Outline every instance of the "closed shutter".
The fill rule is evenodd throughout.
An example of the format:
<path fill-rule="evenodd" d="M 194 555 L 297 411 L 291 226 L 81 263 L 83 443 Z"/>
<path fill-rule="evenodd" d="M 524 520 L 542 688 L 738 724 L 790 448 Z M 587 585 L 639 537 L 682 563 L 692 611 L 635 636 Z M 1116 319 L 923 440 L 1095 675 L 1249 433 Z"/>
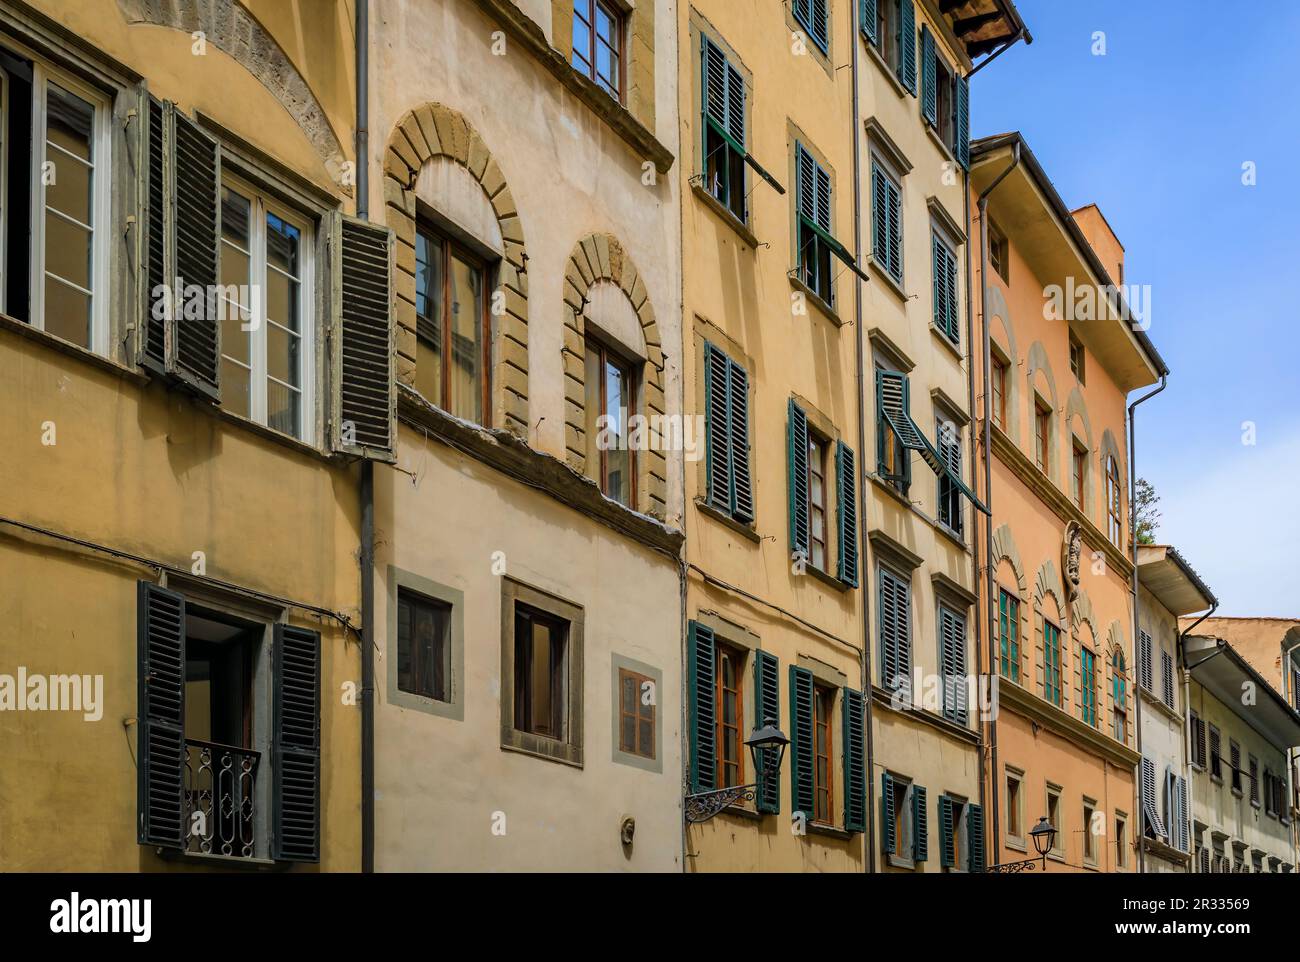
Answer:
<path fill-rule="evenodd" d="M 732 147 L 743 154 L 746 137 L 745 122 L 745 91 L 743 77 L 728 60 L 720 47 L 704 35 L 702 39 L 706 115 L 715 122 L 722 133 L 732 141 Z"/>
<path fill-rule="evenodd" d="M 860 29 L 871 44 L 875 45 L 879 43 L 877 25 L 878 14 L 877 5 L 878 0 L 861 0 L 860 7 Z M 893 0 L 886 0 L 887 3 Z"/>
<path fill-rule="evenodd" d="M 1170 708 L 1174 708 L 1173 660 L 1169 652 L 1161 650 L 1162 697 L 1165 703 Z"/>
<path fill-rule="evenodd" d="M 212 295 L 220 281 L 218 260 L 221 238 L 220 196 L 221 192 L 221 162 L 219 144 L 180 111 L 173 111 L 174 145 L 175 278 L 185 291 L 197 284 L 204 294 L 200 311 L 191 308 L 187 297 L 185 311 L 177 310 L 170 353 L 176 376 L 209 397 L 219 398 L 220 333 L 217 298 Z"/>
<path fill-rule="evenodd" d="M 838 532 L 838 556 L 837 577 L 842 583 L 856 588 L 858 584 L 858 568 L 859 550 L 858 545 L 857 484 L 856 462 L 853 449 L 842 442 L 837 442 L 836 455 L 836 477 Z"/>
<path fill-rule="evenodd" d="M 332 239 L 332 282 L 333 308 L 331 339 L 333 386 L 331 426 L 333 447 L 338 452 L 390 462 L 395 458 L 396 385 L 394 355 L 394 287 L 393 282 L 394 234 L 390 229 L 336 213 Z"/>
<path fill-rule="evenodd" d="M 720 351 L 706 342 L 704 355 L 705 365 L 705 406 L 707 494 L 710 504 L 730 513 L 732 504 L 731 482 L 732 472 L 731 442 L 730 385 L 729 359 Z"/>
<path fill-rule="evenodd" d="M 966 656 L 965 619 L 945 606 L 939 606 L 939 631 L 943 700 L 942 712 L 944 717 L 964 726 L 967 722 Z"/>
<path fill-rule="evenodd" d="M 801 144 L 797 144 L 797 199 L 800 215 L 827 233 L 831 232 L 832 218 L 831 180 L 828 171 L 817 162 L 809 151 Z"/>
<path fill-rule="evenodd" d="M 142 206 L 139 254 L 144 285 L 140 300 L 141 316 L 140 335 L 137 345 L 137 357 L 141 364 L 158 374 L 164 374 L 167 368 L 166 337 L 171 301 L 167 269 L 172 257 L 167 229 L 171 219 L 169 209 L 173 190 L 168 177 L 172 162 L 168 148 L 171 105 L 148 95 L 144 113 L 142 156 L 138 194 Z"/>
<path fill-rule="evenodd" d="M 1160 839 L 1168 838 L 1159 810 L 1157 799 L 1156 780 L 1154 762 L 1144 756 L 1141 760 L 1140 773 L 1140 783 L 1141 801 L 1145 823 L 1155 838 Z"/>
<path fill-rule="evenodd" d="M 877 164 L 872 165 L 872 256 L 883 270 L 901 283 L 903 274 L 903 244 L 900 189 L 891 176 Z"/>
<path fill-rule="evenodd" d="M 1187 781 L 1179 775 L 1176 780 L 1179 814 L 1179 822 L 1177 834 L 1179 840 L 1178 847 L 1181 851 L 1188 852 L 1190 841 L 1189 837 L 1188 818 L 1189 814 L 1188 804 Z"/>
<path fill-rule="evenodd" d="M 779 728 L 780 722 L 779 697 L 779 659 L 771 653 L 760 650 L 755 652 L 754 671 L 755 727 L 770 724 Z M 777 814 L 780 810 L 779 778 L 769 776 L 774 774 L 774 766 L 778 757 L 778 749 L 764 749 L 764 767 L 765 775 L 759 782 L 756 807 L 760 813 Z"/>
<path fill-rule="evenodd" d="M 748 426 L 748 380 L 745 368 L 729 360 L 729 406 L 730 446 L 732 461 L 733 493 L 731 512 L 736 520 L 746 524 L 754 521 L 754 510 L 751 477 Z"/>
<path fill-rule="evenodd" d="M 956 813 L 953 800 L 945 796 L 941 796 L 939 800 L 940 827 L 941 833 L 941 867 L 949 868 L 955 866 L 955 825 Z"/>
<path fill-rule="evenodd" d="M 1198 853 L 1198 866 L 1201 873 L 1207 874 L 1211 872 L 1210 861 L 1210 853 L 1208 849 L 1201 847 Z"/>
<path fill-rule="evenodd" d="M 882 828 L 881 835 L 883 852 L 887 855 L 893 854 L 897 843 L 895 825 L 893 782 L 891 775 L 885 771 L 881 778 L 881 808 Z"/>
<path fill-rule="evenodd" d="M 687 672 L 690 704 L 689 727 L 689 747 L 692 793 L 714 790 L 716 778 L 716 722 L 715 637 L 712 629 L 693 620 L 689 625 Z"/>
<path fill-rule="evenodd" d="M 913 812 L 913 860 L 918 863 L 926 861 L 928 857 L 928 813 L 926 788 L 914 784 L 911 789 Z"/>
<path fill-rule="evenodd" d="M 937 64 L 934 38 L 927 25 L 923 24 L 921 28 L 921 107 L 924 119 L 932 127 L 937 126 Z"/>
<path fill-rule="evenodd" d="M 954 82 L 955 93 L 954 100 L 955 155 L 960 165 L 966 170 L 970 170 L 970 133 L 969 110 L 969 78 L 958 74 Z"/>
<path fill-rule="evenodd" d="M 320 635 L 315 631 L 278 623 L 274 632 L 272 657 L 274 773 L 272 815 L 272 855 L 277 860 L 318 862 L 320 847 L 320 680 L 321 668 Z"/>
<path fill-rule="evenodd" d="M 1219 730 L 1211 724 L 1208 730 L 1208 760 L 1211 774 L 1215 777 L 1222 778 L 1221 754 L 1221 736 Z"/>
<path fill-rule="evenodd" d="M 980 873 L 984 871 L 984 828 L 982 807 L 976 804 L 967 804 L 966 809 L 966 822 L 968 846 L 968 871 L 972 873 Z"/>
<path fill-rule="evenodd" d="M 936 327 L 955 345 L 960 339 L 958 323 L 957 261 L 955 255 L 936 233 L 932 238 L 933 292 L 933 320 Z"/>
<path fill-rule="evenodd" d="M 845 686 L 842 693 L 843 717 L 843 740 L 845 795 L 845 829 L 850 832 L 864 832 L 866 827 L 866 782 L 865 759 L 865 703 L 863 692 Z"/>
<path fill-rule="evenodd" d="M 910 585 L 882 567 L 879 571 L 879 601 L 878 605 L 880 630 L 882 686 L 893 692 L 896 686 L 906 686 L 910 669 Z"/>
<path fill-rule="evenodd" d="M 829 17 L 828 0 L 812 0 L 812 15 L 811 28 L 813 39 L 825 52 L 829 44 Z"/>
<path fill-rule="evenodd" d="M 900 45 L 899 78 L 903 85 L 911 94 L 916 95 L 917 91 L 916 42 L 915 10 L 913 0 L 901 0 L 900 5 L 901 20 L 900 27 Z"/>
<path fill-rule="evenodd" d="M 1150 692 L 1154 692 L 1153 681 L 1153 649 L 1151 636 L 1145 631 L 1139 630 L 1139 682 L 1140 686 Z"/>
<path fill-rule="evenodd" d="M 137 768 L 138 794 L 138 843 L 182 850 L 185 844 L 185 786 L 186 752 L 184 743 L 185 693 L 185 633 L 186 605 L 183 596 L 142 580 L 137 591 L 138 701 Z"/>
<path fill-rule="evenodd" d="M 792 808 L 795 813 L 803 813 L 807 821 L 811 821 L 814 814 L 815 785 L 814 776 L 814 717 L 813 700 L 814 696 L 813 675 L 806 669 L 792 665 L 789 670 L 790 697 L 791 741 L 789 748 L 791 759 Z"/>
<path fill-rule="evenodd" d="M 792 553 L 807 559 L 809 550 L 808 459 L 808 430 L 805 412 L 791 399 L 788 404 L 789 528 Z"/>

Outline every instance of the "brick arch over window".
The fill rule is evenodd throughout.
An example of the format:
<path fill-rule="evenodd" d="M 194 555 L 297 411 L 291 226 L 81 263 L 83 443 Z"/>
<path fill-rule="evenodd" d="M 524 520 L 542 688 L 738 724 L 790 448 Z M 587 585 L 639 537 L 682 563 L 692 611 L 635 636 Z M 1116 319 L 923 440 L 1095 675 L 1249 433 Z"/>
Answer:
<path fill-rule="evenodd" d="M 664 391 L 664 357 L 655 314 L 644 283 L 618 238 L 604 233 L 588 235 L 575 246 L 566 265 L 564 321 L 566 328 L 562 353 L 566 388 L 566 460 L 574 470 L 586 473 L 585 357 L 585 313 L 592 287 L 605 280 L 622 289 L 638 318 L 645 344 L 646 360 L 641 373 L 640 404 L 637 412 L 649 418 L 662 417 L 666 414 Z M 666 518 L 667 462 L 661 446 L 637 452 L 637 509 L 660 519 Z"/>
<path fill-rule="evenodd" d="M 487 196 L 498 221 L 504 250 L 493 289 L 491 378 L 492 408 L 491 426 L 506 429 L 519 437 L 528 438 L 528 361 L 527 256 L 520 219 L 510 188 L 494 157 L 471 124 L 460 113 L 442 104 L 427 104 L 407 113 L 393 130 L 384 155 L 386 222 L 395 232 L 397 244 L 397 374 L 400 382 L 414 388 L 416 356 L 415 259 L 416 233 L 416 184 L 420 172 L 433 158 L 446 157 L 466 168 Z"/>
<path fill-rule="evenodd" d="M 327 114 L 307 82 L 289 57 L 270 34 L 244 6 L 235 0 L 189 0 L 185 2 L 161 2 L 157 0 L 116 0 L 128 25 L 141 23 L 172 28 L 189 35 L 202 31 L 205 41 L 238 61 L 269 90 L 301 128 L 332 178 L 349 194 L 353 191 L 342 183 L 341 177 L 346 159 L 339 138 L 329 122 Z"/>

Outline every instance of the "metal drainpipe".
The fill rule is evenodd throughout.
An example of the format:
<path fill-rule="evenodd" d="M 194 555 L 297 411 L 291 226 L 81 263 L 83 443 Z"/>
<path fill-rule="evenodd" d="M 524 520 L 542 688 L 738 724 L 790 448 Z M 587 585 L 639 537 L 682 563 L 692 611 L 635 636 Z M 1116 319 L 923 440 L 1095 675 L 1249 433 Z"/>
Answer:
<path fill-rule="evenodd" d="M 863 625 L 863 637 L 860 655 L 860 677 L 864 699 L 866 810 L 863 859 L 864 873 L 875 873 L 874 822 L 874 749 L 872 699 L 870 675 L 871 637 L 870 602 L 870 572 L 865 551 L 859 549 L 860 570 L 859 579 Z M 858 433 L 858 463 L 855 482 L 859 491 L 859 541 L 862 546 L 866 546 L 868 492 L 862 460 L 866 455 L 865 392 L 864 376 L 865 350 L 863 338 L 863 295 L 861 278 L 855 277 L 856 378 Z M 860 6 L 855 4 L 853 16 L 851 71 L 853 88 L 852 109 L 854 211 L 854 244 L 858 267 L 862 267 L 861 182 L 861 152 L 859 124 L 859 59 L 858 46 Z"/>
<path fill-rule="evenodd" d="M 1159 386 L 1136 400 L 1128 406 L 1129 431 L 1128 444 L 1130 547 L 1132 567 L 1131 582 L 1131 595 L 1133 612 L 1132 635 L 1136 646 L 1140 630 L 1139 624 L 1140 610 L 1138 569 L 1137 564 L 1137 523 L 1135 507 L 1136 479 L 1135 450 L 1135 425 L 1136 407 L 1163 391 L 1167 387 L 1168 371 L 1161 371 L 1161 381 Z M 1142 756 L 1142 700 L 1140 696 L 1135 699 L 1135 737 L 1137 753 Z M 1138 845 L 1139 874 L 1145 873 L 1145 845 Z M 1141 779 L 1140 766 L 1136 774 L 1134 801 L 1138 801 L 1139 787 L 1137 783 Z"/>
<path fill-rule="evenodd" d="M 361 719 L 361 806 L 362 836 L 361 841 L 362 873 L 374 873 L 374 772 L 375 768 L 374 701 L 374 462 L 367 458 L 361 462 L 359 493 L 361 520 L 361 543 L 360 548 L 362 628 L 361 650 L 362 666 Z M 355 44 L 356 96 L 356 217 L 368 220 L 368 163 L 368 0 L 356 0 Z"/>
<path fill-rule="evenodd" d="M 1177 648 L 1175 655 L 1180 660 L 1183 678 L 1184 754 L 1181 769 L 1184 782 L 1188 785 L 1189 797 L 1191 790 L 1191 782 L 1190 759 L 1191 755 L 1190 710 L 1190 672 L 1184 657 L 1184 641 L 1197 626 L 1212 616 L 1219 606 L 1218 600 L 1214 598 L 1211 608 L 1184 631 L 1177 636 Z M 1139 863 L 1143 862 L 1142 854 L 1144 831 L 1138 832 L 1139 846 Z M 1189 839 L 1192 838 L 1191 811 L 1186 812 L 1186 822 Z M 1188 874 L 1194 873 L 1198 868 L 1192 863 L 1193 852 L 1189 852 Z M 1145 814 L 1139 810 L 1137 825 L 1141 829 Z M 1141 700 L 1141 686 L 1138 686 L 1137 702 Z"/>
<path fill-rule="evenodd" d="M 985 497 L 989 512 L 985 519 L 985 559 L 987 614 L 991 624 L 995 607 L 993 558 L 992 554 L 993 504 L 991 485 L 991 421 L 992 405 L 988 379 L 991 366 L 991 338 L 987 307 L 988 295 L 988 246 L 987 209 L 989 196 L 1020 163 L 1020 143 L 1014 145 L 1011 163 L 979 196 L 981 296 L 981 320 L 983 347 L 982 373 L 984 389 L 983 430 Z M 994 845 L 1000 845 L 997 734 L 996 722 L 991 720 L 989 726 L 991 785 L 991 826 Z M 990 629 L 987 648 L 991 678 L 996 662 L 995 633 Z"/>

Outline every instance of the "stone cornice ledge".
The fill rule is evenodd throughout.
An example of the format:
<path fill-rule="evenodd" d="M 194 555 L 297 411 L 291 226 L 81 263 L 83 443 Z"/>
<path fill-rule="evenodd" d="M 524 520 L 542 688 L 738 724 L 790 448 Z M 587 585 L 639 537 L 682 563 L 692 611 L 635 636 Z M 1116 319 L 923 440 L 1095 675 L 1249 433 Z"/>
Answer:
<path fill-rule="evenodd" d="M 675 159 L 671 150 L 666 146 L 624 106 L 616 101 L 589 79 L 578 73 L 565 59 L 559 51 L 550 46 L 541 27 L 518 8 L 512 0 L 478 0 L 478 5 L 486 15 L 497 20 L 509 36 L 525 48 L 568 89 L 608 124 L 612 129 L 645 158 L 651 160 L 660 174 L 666 174 L 671 169 Z"/>
<path fill-rule="evenodd" d="M 541 490 L 558 501 L 634 540 L 675 560 L 679 558 L 684 540 L 683 532 L 652 517 L 629 509 L 605 497 L 593 481 L 579 474 L 557 458 L 531 448 L 526 442 L 506 430 L 485 428 L 462 420 L 429 405 L 403 385 L 399 390 L 398 416 L 400 421 L 512 478 Z"/>
<path fill-rule="evenodd" d="M 1099 730 L 1091 727 L 1017 684 L 998 678 L 998 703 L 1005 703 L 1062 737 L 1092 749 L 1098 754 L 1119 767 L 1131 769 L 1135 768 L 1141 757 L 1135 750 L 1114 740 Z"/>

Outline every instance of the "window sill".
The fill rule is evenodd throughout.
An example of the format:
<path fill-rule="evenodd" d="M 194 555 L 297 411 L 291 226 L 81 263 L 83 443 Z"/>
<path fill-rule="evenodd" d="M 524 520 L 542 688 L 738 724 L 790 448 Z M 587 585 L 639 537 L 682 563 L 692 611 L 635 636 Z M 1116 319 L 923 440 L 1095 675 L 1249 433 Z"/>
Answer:
<path fill-rule="evenodd" d="M 893 293 L 905 304 L 911 299 L 899 281 L 880 265 L 873 254 L 867 259 L 872 270 Z"/>
<path fill-rule="evenodd" d="M 751 248 L 756 249 L 763 245 L 745 223 L 713 196 L 709 191 L 699 184 L 692 183 L 692 191 L 704 205 L 711 210 Z"/>
<path fill-rule="evenodd" d="M 917 864 L 914 860 L 887 853 L 885 857 L 886 864 L 890 867 L 913 871 L 916 870 Z"/>
<path fill-rule="evenodd" d="M 956 360 L 961 364 L 966 360 L 959 344 L 954 342 L 931 320 L 929 327 L 931 332 L 947 351 L 951 353 Z"/>
<path fill-rule="evenodd" d="M 1027 844 L 1025 839 L 1008 836 L 1005 840 L 1005 846 L 1010 849 L 1014 850 L 1021 853 L 1027 853 Z"/>
<path fill-rule="evenodd" d="M 8 331 L 28 339 L 107 372 L 142 385 L 147 384 L 150 379 L 146 372 L 80 346 L 5 314 L 0 314 L 0 330 Z"/>
<path fill-rule="evenodd" d="M 194 865 L 207 865 L 212 867 L 214 871 L 228 871 L 241 869 L 251 871 L 285 870 L 289 868 L 289 863 L 281 863 L 269 858 L 255 857 L 250 858 L 224 855 L 215 853 L 211 854 L 188 852 L 179 852 L 169 849 L 158 848 L 157 853 L 164 861 Z"/>
<path fill-rule="evenodd" d="M 224 409 L 220 405 L 209 402 L 199 402 L 195 399 L 200 409 L 208 408 L 213 415 L 231 424 L 271 441 L 303 454 L 324 460 L 332 460 L 332 454 L 316 446 L 282 433 L 243 416 Z M 168 386 L 169 391 L 173 390 Z"/>
<path fill-rule="evenodd" d="M 807 823 L 807 833 L 810 835 L 817 835 L 845 841 L 852 838 L 852 833 L 838 827 L 814 822 Z"/>
<path fill-rule="evenodd" d="M 958 548 L 964 552 L 969 552 L 970 548 L 961 532 L 948 526 L 941 521 L 935 520 L 934 525 L 935 529 L 941 534 L 953 542 Z"/>
<path fill-rule="evenodd" d="M 838 328 L 843 327 L 845 322 L 839 316 L 831 305 L 827 302 L 815 291 L 797 277 L 793 272 L 788 275 L 792 287 L 805 295 L 812 304 Z"/>
<path fill-rule="evenodd" d="M 579 769 L 583 768 L 583 752 L 581 746 L 573 746 L 567 743 L 510 729 L 502 732 L 501 750 L 524 755 L 545 761 L 556 763 Z"/>
<path fill-rule="evenodd" d="M 850 586 L 838 580 L 834 575 L 815 567 L 810 562 L 805 565 L 804 572 L 806 574 L 811 575 L 829 587 L 842 593 L 850 590 Z"/>
<path fill-rule="evenodd" d="M 756 544 L 761 543 L 762 537 L 753 526 L 741 523 L 722 510 L 717 508 L 704 499 L 697 497 L 694 503 L 699 512 L 712 518 Z"/>
<path fill-rule="evenodd" d="M 734 803 L 722 809 L 718 814 L 730 816 L 746 821 L 753 822 L 761 822 L 765 816 L 764 814 L 738 803 Z"/>
<path fill-rule="evenodd" d="M 867 50 L 869 59 L 871 59 L 881 71 L 894 89 L 901 100 L 910 93 L 898 77 L 895 70 L 890 65 L 878 48 L 864 34 L 862 38 Z"/>
<path fill-rule="evenodd" d="M 922 121 L 927 133 L 934 144 L 939 149 L 946 159 L 955 165 L 957 164 L 955 156 L 951 148 L 944 142 L 936 129 L 927 121 L 922 118 Z"/>

